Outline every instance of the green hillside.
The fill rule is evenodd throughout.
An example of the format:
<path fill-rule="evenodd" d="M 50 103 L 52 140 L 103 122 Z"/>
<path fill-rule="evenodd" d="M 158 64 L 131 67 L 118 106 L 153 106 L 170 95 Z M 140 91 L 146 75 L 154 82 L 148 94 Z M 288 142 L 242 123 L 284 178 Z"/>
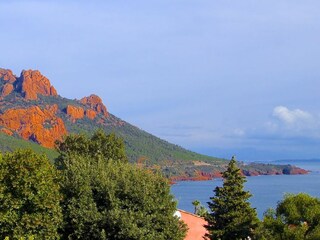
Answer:
<path fill-rule="evenodd" d="M 34 142 L 24 140 L 18 137 L 9 136 L 3 133 L 0 133 L 0 151 L 3 152 L 7 152 L 7 151 L 11 152 L 18 149 L 31 149 L 35 151 L 36 153 L 43 154 L 47 155 L 49 159 L 53 161 L 58 155 L 58 152 L 53 149 L 49 149 L 41 146 L 39 144 L 33 143 Z"/>

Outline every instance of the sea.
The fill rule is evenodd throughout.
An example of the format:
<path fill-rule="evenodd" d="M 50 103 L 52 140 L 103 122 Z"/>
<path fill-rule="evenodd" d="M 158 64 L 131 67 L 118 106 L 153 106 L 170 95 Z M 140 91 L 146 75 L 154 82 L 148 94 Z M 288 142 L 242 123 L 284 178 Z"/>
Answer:
<path fill-rule="evenodd" d="M 297 193 L 307 193 L 315 197 L 320 197 L 320 159 L 311 159 L 309 160 L 283 160 L 271 162 L 269 163 L 278 164 L 291 164 L 310 171 L 310 173 L 306 175 L 275 175 L 261 176 L 247 177 L 247 181 L 245 184 L 245 190 L 249 191 L 253 195 L 249 200 L 252 207 L 256 208 L 259 218 L 262 219 L 265 211 L 269 208 L 276 208 L 278 202 L 282 200 L 285 194 L 290 193 L 296 194 Z M 213 189 L 217 186 L 222 186 L 222 179 L 216 179 L 208 181 L 181 181 L 171 186 L 171 191 L 178 203 L 178 208 L 186 211 L 193 212 L 195 207 L 191 203 L 195 200 L 200 201 L 203 206 L 207 207 L 207 204 L 214 195 Z"/>

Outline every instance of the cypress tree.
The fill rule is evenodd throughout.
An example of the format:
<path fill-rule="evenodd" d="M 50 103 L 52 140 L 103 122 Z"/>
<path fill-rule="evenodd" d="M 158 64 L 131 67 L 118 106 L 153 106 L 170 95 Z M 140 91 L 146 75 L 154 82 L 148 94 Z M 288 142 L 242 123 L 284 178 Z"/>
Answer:
<path fill-rule="evenodd" d="M 253 236 L 253 230 L 258 226 L 258 220 L 256 210 L 250 206 L 248 199 L 252 196 L 248 191 L 244 191 L 244 184 L 246 180 L 244 176 L 242 176 L 241 172 L 236 163 L 235 157 L 232 157 L 231 161 L 229 162 L 227 170 L 222 174 L 224 181 L 222 187 L 216 187 L 214 191 L 215 196 L 210 198 L 212 201 L 207 203 L 211 211 L 206 217 L 208 224 L 206 227 L 209 233 L 205 236 L 209 239 L 231 240 L 229 239 L 237 240 L 246 239 Z"/>

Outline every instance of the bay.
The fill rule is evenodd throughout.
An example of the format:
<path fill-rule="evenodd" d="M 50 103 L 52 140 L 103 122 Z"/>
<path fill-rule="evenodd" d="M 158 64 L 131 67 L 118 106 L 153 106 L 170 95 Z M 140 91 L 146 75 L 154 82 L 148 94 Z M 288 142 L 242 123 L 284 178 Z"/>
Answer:
<path fill-rule="evenodd" d="M 304 175 L 281 175 L 267 176 L 247 177 L 247 181 L 245 184 L 245 189 L 253 195 L 250 199 L 252 207 L 256 208 L 258 213 L 259 218 L 263 218 L 263 213 L 270 207 L 275 208 L 278 201 L 282 200 L 284 195 L 287 193 L 297 193 L 304 192 L 316 197 L 320 197 L 320 160 L 300 160 L 298 161 L 290 161 L 290 164 L 302 167 L 307 170 L 311 170 L 310 174 Z M 171 191 L 177 200 L 178 202 L 178 208 L 186 211 L 193 212 L 194 208 L 191 201 L 198 200 L 207 208 L 207 203 L 214 194 L 213 189 L 217 186 L 222 186 L 222 179 L 215 179 L 210 181 L 190 181 L 178 182 L 171 187 Z M 285 163 L 282 160 L 281 164 Z"/>

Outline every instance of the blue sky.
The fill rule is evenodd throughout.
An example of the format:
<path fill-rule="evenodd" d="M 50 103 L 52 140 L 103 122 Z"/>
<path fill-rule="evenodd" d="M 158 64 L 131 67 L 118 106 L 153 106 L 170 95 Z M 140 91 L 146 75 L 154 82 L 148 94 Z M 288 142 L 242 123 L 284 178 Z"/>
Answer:
<path fill-rule="evenodd" d="M 92 93 L 99 94 L 111 113 L 153 134 L 171 142 L 201 153 L 228 158 L 235 153 L 240 160 L 267 160 L 289 158 L 320 158 L 320 66 L 320 1 L 313 0 L 244 0 L 240 1 L 220 0 L 172 0 L 54 1 L 21 1 L 0 1 L 1 50 L 0 67 L 11 69 L 19 76 L 21 69 L 38 69 L 49 78 L 61 96 L 79 99 Z"/>

